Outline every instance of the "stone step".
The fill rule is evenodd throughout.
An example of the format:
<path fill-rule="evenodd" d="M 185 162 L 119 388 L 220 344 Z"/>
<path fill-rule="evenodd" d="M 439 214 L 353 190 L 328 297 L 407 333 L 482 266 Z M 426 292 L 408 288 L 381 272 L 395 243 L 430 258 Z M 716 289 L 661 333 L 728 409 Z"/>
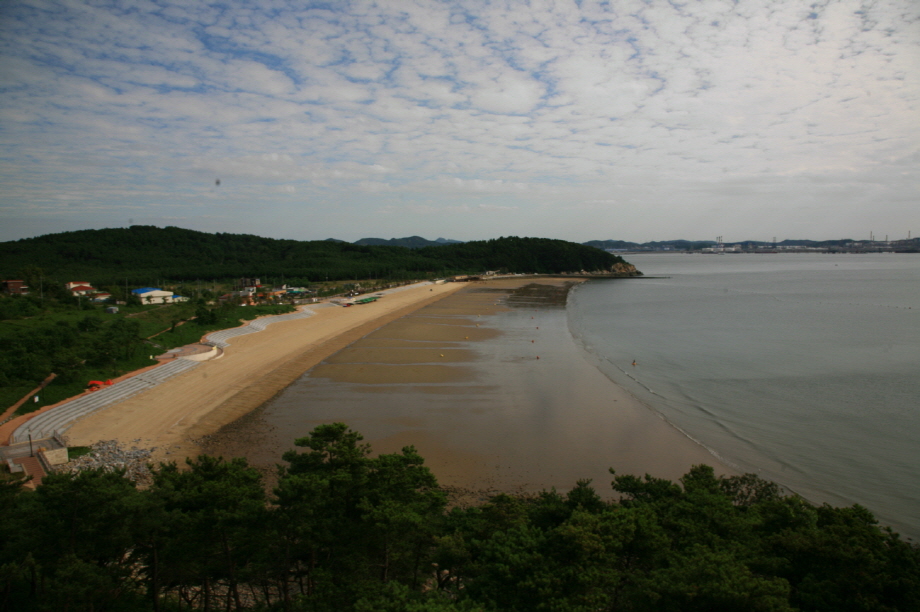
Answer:
<path fill-rule="evenodd" d="M 62 432 L 79 419 L 100 409 L 128 399 L 172 377 L 197 366 L 198 362 L 180 358 L 158 367 L 151 371 L 101 389 L 89 395 L 84 396 L 36 416 L 18 428 L 11 437 L 11 443 L 27 441 L 30 433 L 33 439 L 48 438 L 56 431 Z"/>

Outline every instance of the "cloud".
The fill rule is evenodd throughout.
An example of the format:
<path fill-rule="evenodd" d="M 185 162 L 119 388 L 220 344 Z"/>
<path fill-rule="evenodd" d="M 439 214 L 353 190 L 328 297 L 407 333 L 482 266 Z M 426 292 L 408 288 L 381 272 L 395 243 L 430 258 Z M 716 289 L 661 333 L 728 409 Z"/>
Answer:
<path fill-rule="evenodd" d="M 733 3 L 711 0 L 682 5 L 630 1 L 613 3 L 436 1 L 340 2 L 313 8 L 282 0 L 214 5 L 163 0 L 134 3 L 130 9 L 53 0 L 9 0 L 0 11 L 0 211 L 20 216 L 59 208 L 62 215 L 144 208 L 157 218 L 178 201 L 200 208 L 198 218 L 222 231 L 244 228 L 246 215 L 207 215 L 208 203 L 232 197 L 279 213 L 273 230 L 280 236 L 290 229 L 283 216 L 336 203 L 356 212 L 361 223 L 382 206 L 401 211 L 398 197 L 408 197 L 427 210 L 445 210 L 444 220 L 482 203 L 457 199 L 487 197 L 490 210 L 527 211 L 535 231 L 549 236 L 565 227 L 569 239 L 590 239 L 598 213 L 630 220 L 620 231 L 660 238 L 661 224 L 641 217 L 653 214 L 711 234 L 710 228 L 694 221 L 708 200 L 733 199 L 739 226 L 749 217 L 752 231 L 760 227 L 764 209 L 791 218 L 812 201 L 827 202 L 838 225 L 862 223 L 868 194 L 882 195 L 874 210 L 893 226 L 920 220 L 900 203 L 916 193 L 920 87 L 920 8 L 909 0 L 886 0 L 865 6 L 795 2 Z M 465 232 L 518 233 L 514 228 L 459 227 Z M 228 189 L 212 194 L 214 176 L 226 177 Z M 20 237 L 17 228 L 6 223 L 0 240 Z M 372 226 L 350 230 L 357 236 L 372 234 Z M 858 186 L 830 191 L 816 185 Z M 811 216 L 816 238 L 825 230 Z M 319 226 L 317 238 L 332 234 Z M 764 197 L 762 187 L 778 185 Z"/>

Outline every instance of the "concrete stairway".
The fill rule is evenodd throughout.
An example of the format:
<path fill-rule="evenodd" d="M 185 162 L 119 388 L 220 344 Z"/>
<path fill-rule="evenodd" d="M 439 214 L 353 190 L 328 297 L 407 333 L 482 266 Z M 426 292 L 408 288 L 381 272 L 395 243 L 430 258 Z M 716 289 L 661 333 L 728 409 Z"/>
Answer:
<path fill-rule="evenodd" d="M 37 457 L 26 456 L 21 458 L 15 459 L 14 461 L 22 466 L 24 472 L 32 477 L 31 481 L 27 484 L 33 489 L 41 484 L 42 480 L 46 473 L 41 463 Z"/>
<path fill-rule="evenodd" d="M 17 428 L 11 438 L 11 443 L 28 441 L 30 431 L 33 439 L 50 437 L 54 431 L 64 432 L 74 421 L 102 408 L 124 400 L 152 387 L 169 378 L 199 365 L 198 362 L 178 358 L 152 370 L 78 398 L 61 406 L 36 416 Z"/>

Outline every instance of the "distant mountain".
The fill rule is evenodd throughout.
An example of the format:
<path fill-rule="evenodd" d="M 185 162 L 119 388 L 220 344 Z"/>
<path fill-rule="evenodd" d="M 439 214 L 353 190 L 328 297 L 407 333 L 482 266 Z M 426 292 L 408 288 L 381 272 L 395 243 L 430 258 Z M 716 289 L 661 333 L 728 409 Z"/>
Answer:
<path fill-rule="evenodd" d="M 681 250 L 694 250 L 712 246 L 716 244 L 714 241 L 691 241 L 680 239 L 681 240 L 661 241 L 656 241 L 641 243 L 631 242 L 619 240 L 595 240 L 583 243 L 582 244 L 586 246 L 590 246 L 604 250 L 662 250 L 666 249 Z"/>
<path fill-rule="evenodd" d="M 632 249 L 640 246 L 639 243 L 617 240 L 594 240 L 582 243 L 585 246 L 589 246 L 605 250 L 609 250 Z"/>
<path fill-rule="evenodd" d="M 803 240 L 785 240 L 775 243 L 778 246 L 801 246 L 814 248 L 823 247 L 845 246 L 854 242 L 856 242 L 852 239 L 844 239 L 821 241 Z M 766 246 L 770 246 L 774 243 L 766 242 L 759 243 L 751 241 L 752 244 Z"/>
<path fill-rule="evenodd" d="M 776 242 L 746 240 L 723 243 L 728 247 L 738 246 L 745 250 L 781 248 L 795 248 L 823 249 L 853 251 L 861 249 L 871 251 L 889 247 L 898 252 L 917 252 L 920 248 L 920 239 L 915 238 L 906 240 L 883 241 L 879 240 L 869 241 L 858 241 L 851 239 L 840 239 L 819 241 L 803 239 L 788 239 Z M 607 251 L 627 250 L 632 251 L 693 251 L 717 245 L 716 241 L 692 241 L 684 240 L 656 241 L 640 243 L 617 240 L 593 240 L 581 244 Z"/>
<path fill-rule="evenodd" d="M 355 242 L 356 245 L 369 246 L 397 246 L 415 249 L 431 246 L 440 246 L 450 244 L 458 244 L 462 241 L 459 241 L 440 238 L 434 241 L 428 240 L 418 236 L 411 237 L 386 239 L 376 238 L 363 238 Z"/>
<path fill-rule="evenodd" d="M 711 247 L 717 244 L 715 241 L 692 241 L 681 239 L 678 240 L 664 241 L 654 241 L 643 243 L 644 248 L 659 250 L 667 249 L 680 250 L 697 250 L 708 247 Z"/>

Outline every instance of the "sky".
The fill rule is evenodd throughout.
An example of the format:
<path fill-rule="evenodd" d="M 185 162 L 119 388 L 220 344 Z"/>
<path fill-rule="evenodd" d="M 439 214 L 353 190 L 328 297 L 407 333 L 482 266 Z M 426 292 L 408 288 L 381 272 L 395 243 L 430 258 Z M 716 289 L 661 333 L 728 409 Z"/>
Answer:
<path fill-rule="evenodd" d="M 412 237 L 474 240 L 513 235 L 572 240 L 758 240 L 908 237 L 920 235 L 920 5 L 916 0 L 841 1 L 574 1 L 518 2 L 408 0 L 311 2 L 287 0 L 208 2 L 194 0 L 3 0 L 0 4 L 0 242 L 64 231 L 143 224 L 304 240 Z"/>

